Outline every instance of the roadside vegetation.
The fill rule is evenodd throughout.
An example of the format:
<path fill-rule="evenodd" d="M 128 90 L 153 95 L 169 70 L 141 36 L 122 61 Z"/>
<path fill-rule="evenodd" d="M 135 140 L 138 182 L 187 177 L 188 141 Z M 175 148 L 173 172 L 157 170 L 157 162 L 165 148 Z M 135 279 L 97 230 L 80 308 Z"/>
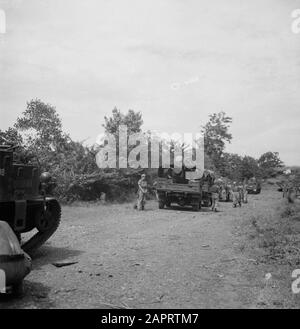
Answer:
<path fill-rule="evenodd" d="M 96 164 L 95 157 L 99 147 L 95 145 L 88 146 L 83 142 L 74 141 L 64 130 L 62 122 L 58 112 L 54 106 L 45 103 L 38 99 L 34 99 L 27 103 L 26 109 L 16 120 L 15 124 L 5 131 L 0 131 L 0 144 L 13 143 L 20 146 L 16 154 L 19 162 L 26 163 L 37 162 L 43 171 L 49 171 L 53 177 L 53 183 L 48 192 L 53 194 L 63 202 L 84 201 L 93 201 L 101 199 L 104 195 L 107 200 L 128 201 L 135 195 L 137 181 L 141 172 L 146 172 L 150 183 L 156 178 L 156 171 L 149 169 L 99 169 Z M 224 112 L 210 114 L 208 122 L 201 128 L 205 138 L 205 167 L 214 171 L 220 176 L 239 181 L 253 177 L 264 178 L 276 176 L 278 169 L 283 168 L 283 164 L 277 152 L 267 152 L 257 159 L 249 156 L 227 153 L 225 149 L 226 143 L 230 143 L 233 138 L 230 132 L 231 117 Z M 125 113 L 114 107 L 110 116 L 104 118 L 103 123 L 99 122 L 99 127 L 103 127 L 104 131 L 117 136 L 119 125 L 127 125 L 129 134 L 143 131 L 143 122 L 142 113 L 130 110 Z"/>
<path fill-rule="evenodd" d="M 266 199 L 265 206 L 260 213 L 253 216 L 241 225 L 244 237 L 242 245 L 243 249 L 248 255 L 254 261 L 258 271 L 264 274 L 263 286 L 261 300 L 258 301 L 259 306 L 265 308 L 300 308 L 300 294 L 294 294 L 291 287 L 294 279 L 292 276 L 293 271 L 300 268 L 300 202 L 299 198 L 295 203 L 289 203 L 287 199 L 281 198 L 281 193 L 278 192 L 277 198 L 270 203 Z M 274 186 L 265 186 L 265 199 L 270 195 L 274 195 Z M 270 207 L 275 202 L 276 206 Z"/>

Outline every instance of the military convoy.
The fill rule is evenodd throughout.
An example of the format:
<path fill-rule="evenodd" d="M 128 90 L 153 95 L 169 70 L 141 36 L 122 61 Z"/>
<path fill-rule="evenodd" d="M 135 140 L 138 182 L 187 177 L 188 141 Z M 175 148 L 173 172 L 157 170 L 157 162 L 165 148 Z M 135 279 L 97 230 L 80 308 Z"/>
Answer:
<path fill-rule="evenodd" d="M 227 179 L 221 178 L 216 179 L 214 173 L 209 170 L 205 170 L 202 176 L 190 179 L 186 175 L 196 170 L 183 167 L 182 169 L 177 169 L 171 168 L 167 170 L 159 169 L 158 174 L 158 178 L 155 185 L 159 209 L 163 209 L 165 207 L 170 207 L 172 203 L 175 203 L 182 207 L 187 206 L 191 206 L 194 211 L 198 211 L 203 207 L 208 207 L 212 206 L 212 197 L 211 188 L 215 183 L 219 189 L 219 201 L 231 202 L 233 201 L 232 192 L 232 186 L 237 186 L 237 182 L 231 182 Z M 245 182 L 238 185 L 238 189 L 240 190 L 242 201 L 247 202 L 244 196 L 243 186 L 246 186 L 247 192 L 250 194 L 259 194 L 261 191 L 261 181 L 254 177 L 249 180 L 247 184 Z"/>
<path fill-rule="evenodd" d="M 21 242 L 22 249 L 29 254 L 34 251 L 47 241 L 54 233 L 57 229 L 60 223 L 61 213 L 61 209 L 60 205 L 56 199 L 45 195 L 45 188 L 50 179 L 50 175 L 47 173 L 40 174 L 39 165 L 25 164 L 18 163 L 14 158 L 15 146 L 9 145 L 2 145 L 0 148 L 0 220 L 8 223 L 15 233 Z M 28 239 L 23 242 L 22 234 L 37 231 L 37 232 Z"/>

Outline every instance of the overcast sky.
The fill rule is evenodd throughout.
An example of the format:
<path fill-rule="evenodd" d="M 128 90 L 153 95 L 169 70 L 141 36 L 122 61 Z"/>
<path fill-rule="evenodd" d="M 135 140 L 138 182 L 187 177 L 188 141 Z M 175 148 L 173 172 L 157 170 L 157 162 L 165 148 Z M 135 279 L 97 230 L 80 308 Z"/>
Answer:
<path fill-rule="evenodd" d="M 0 7 L 6 11 L 7 27 L 6 34 L 0 34 L 0 129 L 5 129 L 14 123 L 30 99 L 37 98 L 55 105 L 62 119 L 65 130 L 76 140 L 89 139 L 89 143 L 93 143 L 101 132 L 104 115 L 108 115 L 115 106 L 124 111 L 131 109 L 143 112 L 144 128 L 163 132 L 196 132 L 208 119 L 208 114 L 222 110 L 233 117 L 232 133 L 234 138 L 227 151 L 257 156 L 267 151 L 278 151 L 287 165 L 300 164 L 299 142 L 300 138 L 300 35 L 291 33 L 291 12 L 300 6 L 300 0 L 205 0 L 25 0 L 0 0 Z"/>

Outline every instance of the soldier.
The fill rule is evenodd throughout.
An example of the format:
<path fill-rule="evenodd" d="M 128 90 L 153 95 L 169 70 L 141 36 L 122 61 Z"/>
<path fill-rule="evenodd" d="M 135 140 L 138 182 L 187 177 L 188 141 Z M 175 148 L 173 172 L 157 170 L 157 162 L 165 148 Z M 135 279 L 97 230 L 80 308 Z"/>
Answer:
<path fill-rule="evenodd" d="M 217 185 L 219 189 L 218 194 L 219 192 L 219 201 L 225 201 L 226 197 L 225 193 L 225 189 L 223 180 L 220 178 L 216 180 Z"/>
<path fill-rule="evenodd" d="M 248 196 L 247 185 L 245 182 L 243 185 L 243 201 L 244 203 L 248 203 Z"/>
<path fill-rule="evenodd" d="M 139 210 L 144 210 L 145 200 L 147 192 L 147 188 L 148 184 L 147 185 L 146 175 L 142 173 L 141 178 L 138 182 L 138 191 L 137 208 Z"/>
<path fill-rule="evenodd" d="M 286 198 L 287 197 L 288 189 L 288 185 L 286 181 L 285 183 L 284 181 L 282 190 L 283 192 L 283 198 Z"/>
<path fill-rule="evenodd" d="M 238 204 L 240 208 L 241 206 L 241 195 L 240 190 L 235 181 L 233 184 L 232 190 L 233 198 L 233 207 L 236 207 Z"/>
<path fill-rule="evenodd" d="M 287 198 L 289 203 L 294 203 L 297 197 L 297 191 L 295 187 L 294 186 L 290 186 L 292 187 L 289 187 L 287 194 Z"/>
<path fill-rule="evenodd" d="M 232 188 L 231 184 L 227 183 L 225 187 L 226 193 L 226 200 L 227 202 L 232 201 Z"/>
<path fill-rule="evenodd" d="M 221 187 L 220 196 L 220 200 L 225 201 L 227 200 L 227 194 L 226 189 L 224 185 L 224 183 Z"/>
<path fill-rule="evenodd" d="M 241 203 L 242 203 L 244 199 L 244 194 L 243 185 L 244 184 L 240 183 L 238 185 L 239 195 L 240 193 L 240 199 Z"/>
<path fill-rule="evenodd" d="M 212 211 L 213 211 L 217 212 L 219 207 L 219 186 L 215 183 L 210 187 L 210 191 L 212 196 L 212 209 L 211 207 Z"/>

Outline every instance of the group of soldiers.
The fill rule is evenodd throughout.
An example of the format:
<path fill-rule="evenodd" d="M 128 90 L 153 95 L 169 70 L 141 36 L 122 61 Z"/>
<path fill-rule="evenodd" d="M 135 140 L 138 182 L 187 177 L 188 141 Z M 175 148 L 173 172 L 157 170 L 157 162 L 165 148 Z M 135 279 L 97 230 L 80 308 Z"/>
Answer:
<path fill-rule="evenodd" d="M 231 183 L 225 182 L 221 179 L 217 179 L 211 187 L 210 189 L 212 196 L 212 206 L 211 211 L 218 211 L 219 207 L 219 201 L 229 202 L 232 201 L 234 208 L 242 206 L 242 203 L 248 203 L 248 198 L 247 183 L 239 183 L 235 182 Z"/>
<path fill-rule="evenodd" d="M 294 203 L 296 199 L 300 196 L 300 186 L 297 185 L 292 182 L 285 182 L 282 187 L 283 197 L 283 198 L 287 198 L 290 203 Z"/>

